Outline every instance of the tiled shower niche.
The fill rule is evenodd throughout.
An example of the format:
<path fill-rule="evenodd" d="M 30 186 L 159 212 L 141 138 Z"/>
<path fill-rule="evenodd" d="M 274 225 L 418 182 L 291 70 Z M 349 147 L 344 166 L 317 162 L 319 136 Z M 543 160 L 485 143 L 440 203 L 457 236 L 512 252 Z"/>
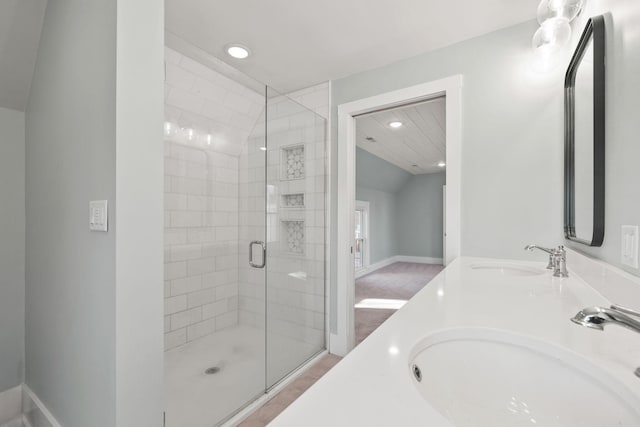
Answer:
<path fill-rule="evenodd" d="M 298 146 L 293 146 L 282 148 L 282 157 L 281 166 L 282 174 L 281 176 L 283 180 L 287 180 L 304 179 L 305 175 L 305 158 L 304 145 L 296 145 Z"/>
<path fill-rule="evenodd" d="M 304 208 L 304 193 L 298 193 L 294 194 L 284 194 L 282 197 L 282 201 L 281 205 L 285 208 Z"/>
<path fill-rule="evenodd" d="M 281 220 L 283 230 L 282 235 L 282 252 L 294 255 L 304 255 L 305 241 L 305 226 L 304 221 L 296 220 Z"/>

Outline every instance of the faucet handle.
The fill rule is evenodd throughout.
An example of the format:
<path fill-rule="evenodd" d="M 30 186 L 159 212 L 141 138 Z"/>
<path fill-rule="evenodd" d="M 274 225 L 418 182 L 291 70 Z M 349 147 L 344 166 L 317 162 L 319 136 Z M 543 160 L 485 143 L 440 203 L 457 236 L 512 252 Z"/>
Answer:
<path fill-rule="evenodd" d="M 613 310 L 629 315 L 640 317 L 640 312 L 639 312 L 635 310 L 624 307 L 616 304 L 613 304 L 609 307 Z"/>

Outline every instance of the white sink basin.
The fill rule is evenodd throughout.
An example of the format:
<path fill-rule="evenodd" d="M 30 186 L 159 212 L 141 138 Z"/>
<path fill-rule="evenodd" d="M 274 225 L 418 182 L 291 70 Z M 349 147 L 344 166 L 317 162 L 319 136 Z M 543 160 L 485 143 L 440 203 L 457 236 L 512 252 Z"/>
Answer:
<path fill-rule="evenodd" d="M 526 426 L 575 427 L 640 427 L 640 400 L 620 382 L 577 354 L 547 343 L 502 331 L 478 328 L 445 330 L 429 336 L 414 347 L 409 363 L 410 373 L 417 390 L 429 404 L 456 427 L 522 427 Z M 421 381 L 417 380 L 415 368 L 420 370 Z"/>
<path fill-rule="evenodd" d="M 497 273 L 504 276 L 535 276 L 543 274 L 547 271 L 543 269 L 512 263 L 505 263 L 486 262 L 482 263 L 475 263 L 470 265 L 473 270 L 484 270 Z"/>

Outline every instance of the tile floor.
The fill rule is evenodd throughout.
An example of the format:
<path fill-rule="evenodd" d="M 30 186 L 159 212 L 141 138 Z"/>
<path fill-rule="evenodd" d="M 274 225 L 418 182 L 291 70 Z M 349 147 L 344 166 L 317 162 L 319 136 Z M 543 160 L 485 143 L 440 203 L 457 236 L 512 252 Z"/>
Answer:
<path fill-rule="evenodd" d="M 407 263 L 395 263 L 356 280 L 356 304 L 367 298 L 407 301 L 420 290 L 445 267 L 438 265 Z M 337 356 L 329 354 L 321 359 L 241 423 L 238 427 L 264 427 L 342 359 Z M 364 308 L 355 308 L 356 339 L 357 345 L 361 342 L 396 311 L 396 309 Z"/>
<path fill-rule="evenodd" d="M 288 385 L 249 417 L 239 424 L 239 427 L 264 427 L 310 387 L 320 378 L 341 360 L 342 358 L 338 356 L 328 354 L 324 356 L 304 373 Z"/>

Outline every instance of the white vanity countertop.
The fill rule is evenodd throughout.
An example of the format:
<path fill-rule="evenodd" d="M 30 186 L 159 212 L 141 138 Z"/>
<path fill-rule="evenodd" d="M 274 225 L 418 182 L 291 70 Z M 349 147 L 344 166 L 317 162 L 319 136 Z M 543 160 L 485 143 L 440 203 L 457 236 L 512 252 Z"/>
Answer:
<path fill-rule="evenodd" d="M 640 398 L 640 380 L 632 373 L 640 364 L 640 334 L 613 325 L 601 332 L 573 324 L 569 319 L 583 308 L 596 305 L 609 306 L 608 301 L 574 274 L 564 279 L 554 278 L 548 270 L 543 275 L 516 277 L 502 275 L 499 270 L 472 269 L 479 263 L 511 263 L 504 260 L 462 257 L 452 263 L 413 298 L 272 422 L 270 427 L 355 426 L 410 426 L 451 427 L 450 423 L 423 399 L 412 382 L 409 359 L 412 348 L 424 337 L 444 329 L 466 327 L 494 328 L 538 339 L 574 351 L 603 369 L 629 388 L 631 392 Z M 545 264 L 514 261 L 512 263 L 544 269 Z"/>

